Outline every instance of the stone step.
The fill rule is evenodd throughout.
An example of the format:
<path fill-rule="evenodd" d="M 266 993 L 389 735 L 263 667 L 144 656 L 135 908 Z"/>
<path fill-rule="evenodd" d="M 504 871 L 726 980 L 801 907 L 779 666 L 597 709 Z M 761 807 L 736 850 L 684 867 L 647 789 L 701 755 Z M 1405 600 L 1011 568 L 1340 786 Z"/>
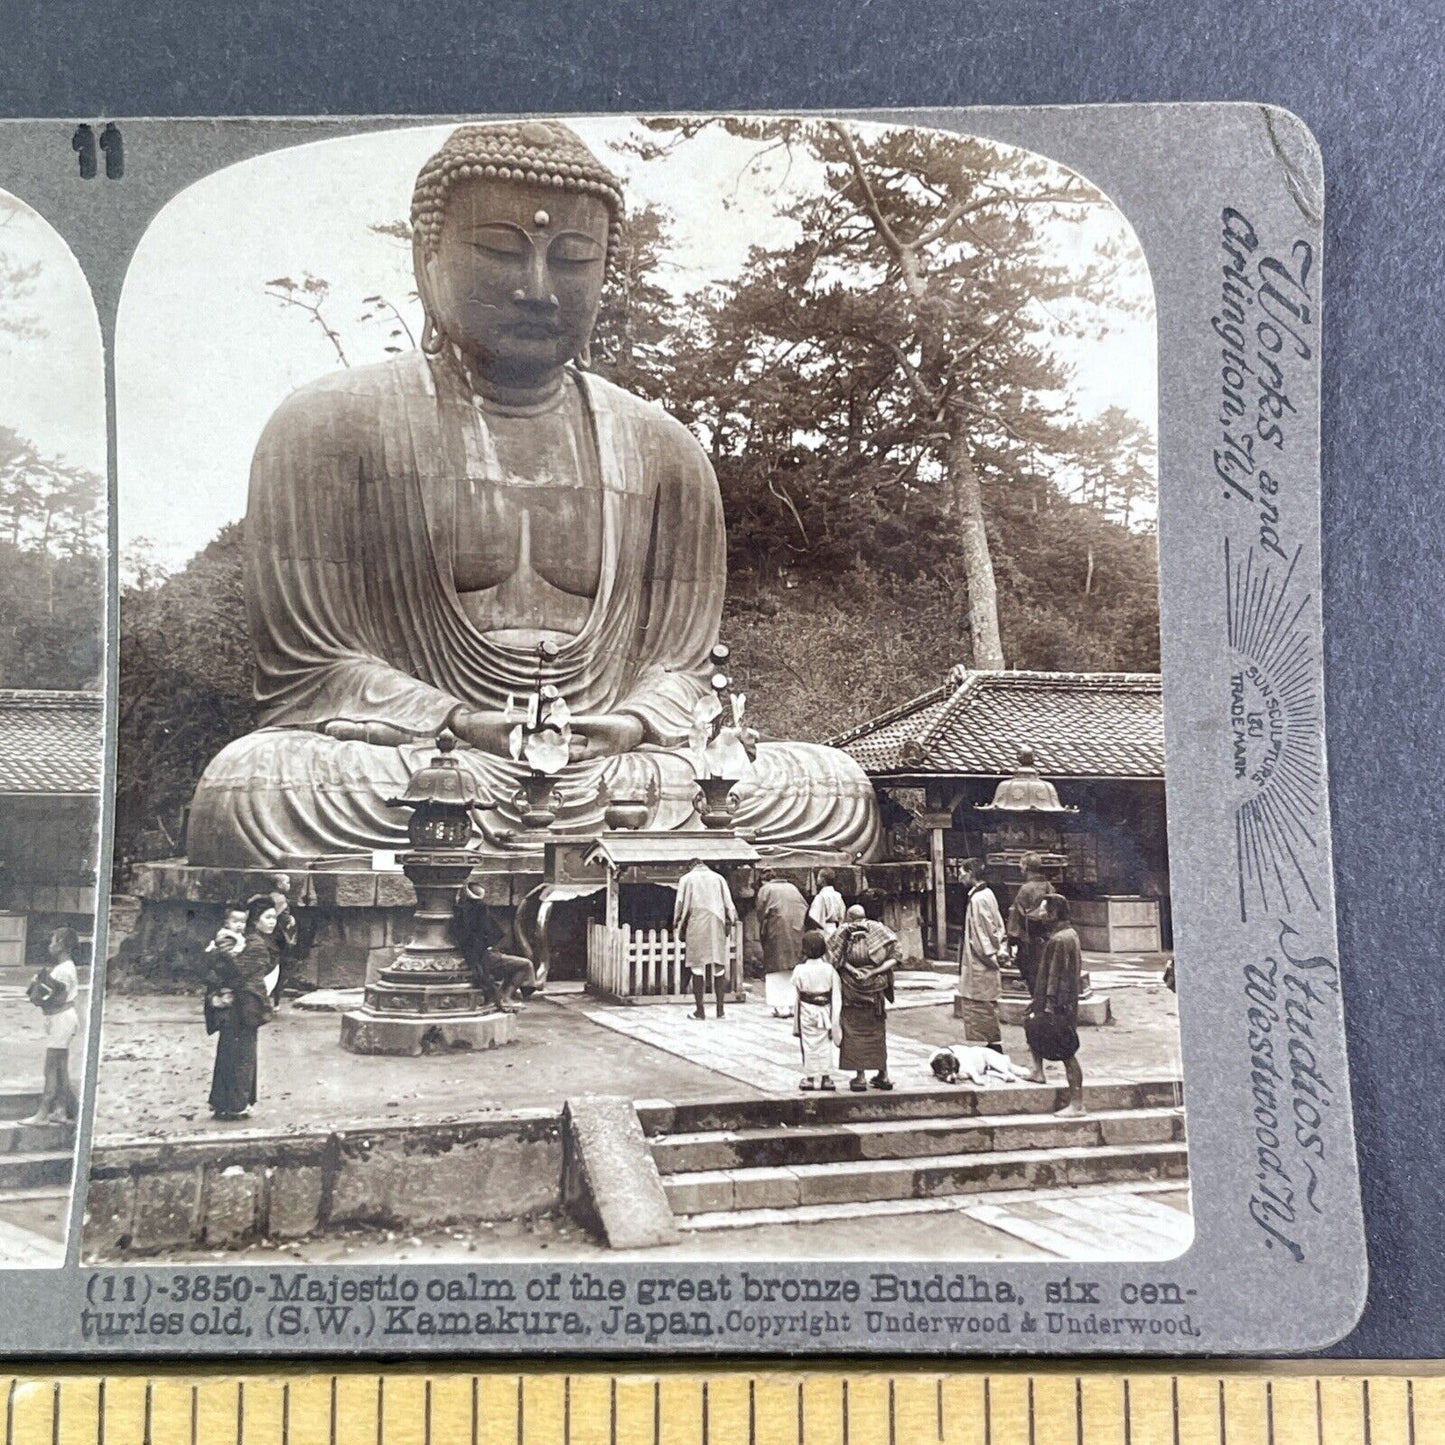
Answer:
<path fill-rule="evenodd" d="M 0 1158 L 19 1153 L 68 1153 L 73 1150 L 75 1139 L 75 1125 L 71 1123 L 30 1124 L 23 1121 L 7 1121 L 0 1122 Z"/>
<path fill-rule="evenodd" d="M 40 1091 L 0 1091 L 0 1121 L 15 1121 L 22 1120 L 34 1114 L 40 1104 L 41 1096 Z"/>
<path fill-rule="evenodd" d="M 851 1162 L 688 1172 L 663 1176 L 663 1185 L 675 1215 L 687 1216 L 741 1209 L 805 1207 L 814 1204 L 918 1198 L 1013 1189 L 1055 1189 L 1110 1182 L 1187 1178 L 1187 1152 L 1183 1142 L 1169 1142 L 994 1151 L 909 1159 L 870 1159 Z"/>
<path fill-rule="evenodd" d="M 810 1205 L 806 1207 L 770 1207 L 709 1212 L 679 1217 L 678 1229 L 685 1233 L 767 1228 L 779 1225 L 805 1225 L 858 1220 L 889 1220 L 915 1216 L 962 1212 L 977 1206 L 982 1197 L 976 1194 L 952 1194 L 913 1199 L 890 1199 Z M 1063 1199 L 1085 1202 L 1101 1198 L 1115 1203 L 1122 1197 L 1147 1201 L 1176 1195 L 1186 1188 L 1183 1180 L 1109 1182 L 1072 1187 L 1062 1192 L 1044 1193 L 1033 1190 L 991 1192 L 985 1201 L 998 1207 Z M 1190 1221 L 1175 1232 L 1192 1234 L 1192 1220 L 1187 1211 L 1179 1211 L 1181 1220 Z"/>
<path fill-rule="evenodd" d="M 17 1152 L 0 1156 L 0 1190 L 7 1191 L 65 1186 L 69 1184 L 73 1167 L 73 1155 L 69 1150 L 62 1152 Z"/>
<path fill-rule="evenodd" d="M 887 1120 L 989 1116 L 1023 1114 L 1050 1115 L 1067 1101 L 1066 1089 L 1049 1085 L 1008 1085 L 986 1088 L 947 1086 L 914 1090 L 851 1092 L 844 1082 L 835 1093 L 801 1093 L 791 1096 L 678 1103 L 644 1100 L 636 1105 L 645 1132 L 650 1138 L 686 1133 Z M 1181 1106 L 1183 1085 L 1176 1079 L 1086 1084 L 1085 1105 L 1093 1112 Z"/>
<path fill-rule="evenodd" d="M 1103 1111 L 1078 1118 L 1057 1118 L 1046 1115 L 999 1115 L 822 1123 L 775 1129 L 763 1128 L 674 1134 L 652 1140 L 652 1153 L 661 1175 L 784 1165 L 838 1163 L 867 1159 L 905 1159 L 982 1152 L 1135 1143 L 1165 1143 L 1184 1138 L 1183 1112 L 1172 1108 Z"/>

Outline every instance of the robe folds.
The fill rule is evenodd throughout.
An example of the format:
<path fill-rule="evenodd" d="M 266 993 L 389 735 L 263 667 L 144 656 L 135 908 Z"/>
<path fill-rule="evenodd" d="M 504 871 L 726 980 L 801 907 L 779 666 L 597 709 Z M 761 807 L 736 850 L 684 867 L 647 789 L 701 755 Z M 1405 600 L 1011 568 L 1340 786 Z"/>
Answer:
<path fill-rule="evenodd" d="M 707 974 L 711 970 L 726 969 L 728 962 L 728 935 L 737 922 L 737 913 L 726 879 L 703 864 L 689 869 L 678 882 L 674 911 L 674 932 L 684 942 L 686 963 L 690 972 Z"/>
<path fill-rule="evenodd" d="M 802 957 L 802 941 L 807 919 L 807 902 L 795 885 L 785 879 L 773 879 L 763 883 L 758 890 L 754 906 L 757 919 L 766 973 L 777 973 L 792 970 Z"/>
<path fill-rule="evenodd" d="M 381 365 L 332 374 L 298 391 L 279 408 L 264 431 L 253 462 L 248 505 L 245 584 L 261 729 L 223 748 L 197 786 L 188 829 L 189 860 L 204 866 L 257 867 L 289 858 L 354 854 L 406 845 L 406 813 L 387 804 L 433 753 L 433 741 L 457 705 L 496 711 L 531 692 L 537 677 L 536 651 L 485 635 L 468 619 L 454 577 L 459 480 L 507 481 L 482 407 L 451 366 L 414 352 Z M 725 539 L 720 492 L 705 453 L 687 430 L 658 407 L 593 376 L 568 369 L 566 385 L 578 389 L 600 475 L 601 578 L 581 632 L 563 643 L 547 674 L 574 713 L 622 713 L 642 723 L 644 744 L 632 754 L 571 764 L 555 779 L 562 803 L 553 832 L 590 832 L 602 827 L 601 789 L 637 799 L 656 787 L 653 828 L 695 827 L 693 766 L 682 751 L 694 704 L 707 690 L 725 591 Z M 881 836 L 873 791 L 860 767 L 844 753 L 814 744 L 767 743 L 737 790 L 736 825 L 761 843 L 829 849 L 869 859 Z M 526 769 L 508 759 L 463 746 L 455 754 L 492 807 L 476 821 L 473 848 L 506 853 L 520 824 L 512 798 Z"/>

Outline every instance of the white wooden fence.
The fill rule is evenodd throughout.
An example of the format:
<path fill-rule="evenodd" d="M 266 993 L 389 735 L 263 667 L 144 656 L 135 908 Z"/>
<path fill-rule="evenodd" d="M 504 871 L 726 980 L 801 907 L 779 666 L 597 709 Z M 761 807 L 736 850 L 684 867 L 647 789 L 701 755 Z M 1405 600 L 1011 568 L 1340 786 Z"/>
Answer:
<path fill-rule="evenodd" d="M 691 996 L 690 974 L 686 962 L 685 945 L 667 929 L 635 929 L 625 924 L 610 927 L 596 922 L 589 924 L 587 956 L 587 985 L 590 992 L 628 1000 L 680 1001 Z M 742 986 L 742 954 L 740 926 L 730 930 L 728 946 L 728 993 L 738 993 Z"/>

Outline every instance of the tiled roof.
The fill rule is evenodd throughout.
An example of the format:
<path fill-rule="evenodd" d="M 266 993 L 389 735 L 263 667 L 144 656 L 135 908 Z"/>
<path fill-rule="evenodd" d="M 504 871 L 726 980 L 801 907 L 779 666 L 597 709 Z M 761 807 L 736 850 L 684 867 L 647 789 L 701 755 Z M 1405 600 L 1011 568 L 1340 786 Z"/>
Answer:
<path fill-rule="evenodd" d="M 70 794 L 99 792 L 102 771 L 103 711 L 101 694 L 91 692 L 0 689 L 0 794 Z"/>
<path fill-rule="evenodd" d="M 1104 673 L 986 672 L 955 667 L 946 684 L 832 740 L 872 774 L 1007 776 L 1015 770 L 1019 747 L 1032 747 L 1038 769 L 1047 777 L 1163 778 L 1164 740 L 1161 677 L 1157 674 Z"/>

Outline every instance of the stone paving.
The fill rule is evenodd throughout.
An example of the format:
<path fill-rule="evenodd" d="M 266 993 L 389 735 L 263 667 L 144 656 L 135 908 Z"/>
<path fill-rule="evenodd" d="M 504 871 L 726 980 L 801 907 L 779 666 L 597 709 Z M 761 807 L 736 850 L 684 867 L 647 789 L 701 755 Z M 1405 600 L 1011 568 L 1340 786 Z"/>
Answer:
<path fill-rule="evenodd" d="M 64 1259 L 64 1239 L 70 1200 L 68 1191 L 18 1191 L 0 1195 L 0 1268 L 51 1268 L 60 1266 Z"/>
<path fill-rule="evenodd" d="M 801 1064 L 799 1044 L 791 1031 L 791 1019 L 775 1017 L 766 1006 L 752 1002 L 728 1006 L 723 1019 L 717 1019 L 710 1007 L 706 1021 L 692 1018 L 690 1009 L 669 1005 L 644 1005 L 622 1008 L 589 1006 L 590 1002 L 568 999 L 563 1005 L 578 1012 L 591 1022 L 707 1068 L 720 1076 L 765 1093 L 796 1093 L 800 1080 Z M 894 1028 L 888 1040 L 889 1073 L 899 1090 L 937 1086 L 928 1062 L 936 1046 L 921 1043 Z"/>
<path fill-rule="evenodd" d="M 520 1015 L 518 1042 L 496 1051 L 415 1058 L 364 1057 L 340 1050 L 338 1014 L 302 1012 L 289 1003 L 259 1039 L 260 1102 L 245 1123 L 216 1123 L 205 1106 L 215 1043 L 205 1034 L 199 998 L 170 995 L 122 995 L 107 999 L 96 1103 L 96 1142 L 260 1131 L 310 1132 L 354 1124 L 453 1120 L 508 1109 L 560 1106 L 569 1095 L 591 1092 L 683 1101 L 797 1091 L 801 1065 L 789 1021 L 775 1018 L 761 1002 L 729 1006 L 725 1020 L 690 1021 L 690 1004 L 603 1006 L 577 990 L 551 992 Z M 1180 1070 L 1177 1012 L 1173 995 L 1158 985 L 1121 990 L 1114 997 L 1114 1023 L 1081 1031 L 1081 1059 L 1088 1079 L 1096 1081 L 1176 1076 Z M 960 1040 L 962 1028 L 946 1002 L 899 1011 L 889 1018 L 891 1066 L 901 1089 L 932 1081 L 921 1073 L 933 1048 Z M 1021 1029 L 1005 1026 L 1004 1042 L 1014 1059 L 1027 1058 Z M 13 1006 L 0 1005 L 0 1043 L 6 1035 L 4 1016 Z M 1050 1081 L 1062 1082 L 1062 1070 L 1051 1066 Z"/>

